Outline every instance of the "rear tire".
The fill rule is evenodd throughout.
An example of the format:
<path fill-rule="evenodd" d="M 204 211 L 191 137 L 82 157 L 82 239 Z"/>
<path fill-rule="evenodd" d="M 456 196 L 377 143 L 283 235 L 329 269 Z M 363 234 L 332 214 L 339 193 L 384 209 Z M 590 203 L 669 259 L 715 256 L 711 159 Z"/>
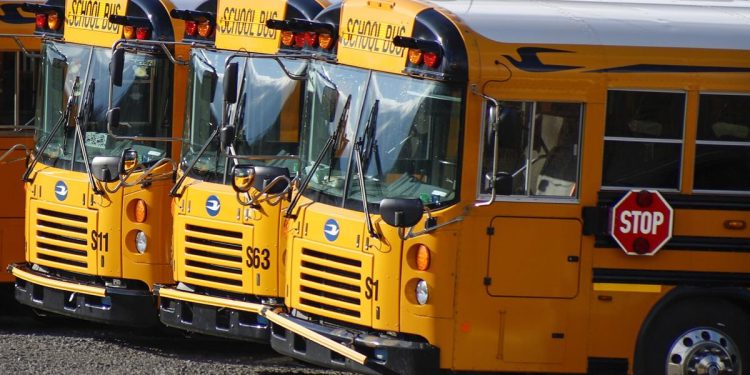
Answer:
<path fill-rule="evenodd" d="M 737 375 L 750 370 L 750 316 L 736 305 L 722 299 L 705 299 L 679 302 L 662 311 L 653 321 L 643 341 L 643 349 L 639 348 L 640 358 L 636 358 L 636 375 L 655 375 L 659 374 L 674 375 L 700 374 L 723 375 Z"/>

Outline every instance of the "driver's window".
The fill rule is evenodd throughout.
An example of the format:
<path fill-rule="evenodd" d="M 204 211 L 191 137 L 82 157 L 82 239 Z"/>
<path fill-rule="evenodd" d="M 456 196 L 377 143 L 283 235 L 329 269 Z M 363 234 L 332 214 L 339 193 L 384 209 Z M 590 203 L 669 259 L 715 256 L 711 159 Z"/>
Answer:
<path fill-rule="evenodd" d="M 504 175 L 512 180 L 511 196 L 577 197 L 580 174 L 580 153 L 582 106 L 580 103 L 534 102 L 523 102 L 505 101 L 499 103 L 499 135 L 497 165 L 498 175 Z M 490 194 L 494 179 L 492 175 L 495 133 L 486 123 L 483 144 L 480 194 Z"/>

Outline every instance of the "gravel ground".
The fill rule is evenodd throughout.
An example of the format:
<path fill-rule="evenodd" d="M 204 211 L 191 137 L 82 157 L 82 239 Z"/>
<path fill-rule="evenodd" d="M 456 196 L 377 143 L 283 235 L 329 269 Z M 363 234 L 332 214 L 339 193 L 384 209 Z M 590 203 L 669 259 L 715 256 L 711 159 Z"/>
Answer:
<path fill-rule="evenodd" d="M 197 335 L 187 336 L 179 331 L 168 329 L 138 330 L 114 327 L 65 318 L 39 318 L 18 304 L 6 293 L 0 293 L 0 374 L 129 374 L 287 374 L 342 375 L 346 373 L 311 367 L 294 360 L 278 355 L 268 346 Z"/>

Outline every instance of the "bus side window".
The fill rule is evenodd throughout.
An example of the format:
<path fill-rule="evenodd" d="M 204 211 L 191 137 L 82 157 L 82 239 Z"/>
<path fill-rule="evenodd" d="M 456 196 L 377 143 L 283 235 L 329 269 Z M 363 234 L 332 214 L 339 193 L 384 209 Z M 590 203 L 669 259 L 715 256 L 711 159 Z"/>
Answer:
<path fill-rule="evenodd" d="M 609 90 L 607 101 L 607 112 L 605 130 L 602 186 L 613 188 L 630 188 L 634 187 L 679 190 L 686 95 L 682 93 L 660 92 L 646 92 Z"/>
<path fill-rule="evenodd" d="M 582 105 L 576 103 L 528 102 L 500 102 L 501 109 L 499 131 L 498 172 L 512 176 L 512 196 L 532 196 L 576 197 L 579 174 L 580 157 L 581 111 Z M 486 194 L 491 191 L 493 160 L 494 133 L 487 128 L 483 149 L 481 193 Z"/>
<path fill-rule="evenodd" d="M 19 52 L 0 52 L 0 125 L 14 125 L 19 126 L 30 125 L 34 117 L 35 101 L 37 98 L 34 92 L 36 87 L 35 79 L 39 74 L 38 70 L 39 60 L 28 57 Z M 16 93 L 16 80 L 18 80 L 19 93 Z"/>
<path fill-rule="evenodd" d="M 537 143 L 539 143 L 539 157 L 545 160 L 539 166 L 539 170 L 532 169 L 531 187 L 533 195 L 568 197 L 576 196 L 579 174 L 580 154 L 581 116 L 581 105 L 572 103 L 539 103 L 536 126 Z"/>
<path fill-rule="evenodd" d="M 696 150 L 694 190 L 701 191 L 750 192 L 750 123 L 750 96 L 745 95 L 715 94 L 701 93 L 700 98 Z"/>
<path fill-rule="evenodd" d="M 0 124 L 5 125 L 12 125 L 14 122 L 14 112 L 15 68 L 15 53 L 11 52 L 2 52 L 0 55 Z"/>

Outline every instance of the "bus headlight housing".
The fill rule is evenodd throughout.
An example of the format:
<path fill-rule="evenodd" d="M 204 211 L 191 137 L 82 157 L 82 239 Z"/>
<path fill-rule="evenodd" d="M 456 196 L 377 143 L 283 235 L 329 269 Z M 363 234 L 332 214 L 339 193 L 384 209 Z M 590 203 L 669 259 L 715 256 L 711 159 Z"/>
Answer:
<path fill-rule="evenodd" d="M 417 270 L 421 271 L 425 271 L 429 268 L 431 261 L 431 256 L 430 249 L 426 245 L 420 244 L 416 246 L 414 253 L 414 259 Z"/>
<path fill-rule="evenodd" d="M 135 237 L 136 248 L 137 250 L 140 254 L 144 254 L 147 248 L 147 238 L 146 234 L 142 231 L 138 231 Z"/>
<path fill-rule="evenodd" d="M 421 305 L 426 304 L 429 298 L 429 289 L 426 280 L 419 280 L 416 285 L 415 291 L 417 302 Z"/>
<path fill-rule="evenodd" d="M 135 204 L 134 207 L 134 215 L 135 221 L 139 223 L 143 223 L 146 219 L 147 215 L 147 207 L 145 202 L 141 199 L 137 199 Z"/>

